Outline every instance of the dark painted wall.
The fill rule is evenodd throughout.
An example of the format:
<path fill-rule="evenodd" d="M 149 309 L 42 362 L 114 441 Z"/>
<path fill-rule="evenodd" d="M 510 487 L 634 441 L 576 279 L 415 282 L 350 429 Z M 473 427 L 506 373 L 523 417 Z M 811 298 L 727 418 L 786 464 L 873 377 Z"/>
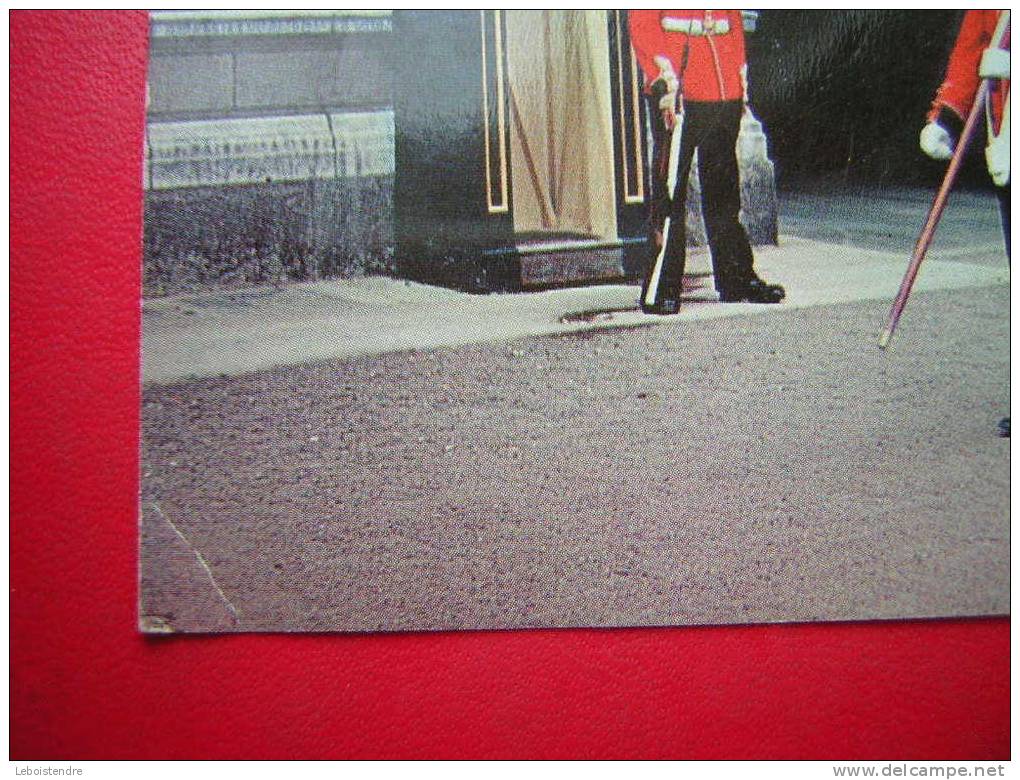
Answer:
<path fill-rule="evenodd" d="M 394 47 L 395 180 L 394 187 L 394 227 L 398 274 L 408 278 L 475 291 L 514 289 L 520 274 L 519 263 L 513 253 L 484 254 L 484 250 L 514 247 L 512 206 L 502 213 L 489 213 L 485 198 L 485 123 L 489 124 L 492 161 L 498 160 L 496 113 L 495 33 L 492 12 L 485 12 L 489 111 L 486 117 L 480 94 L 482 67 L 482 15 L 477 11 L 451 10 L 438 11 L 398 10 L 393 15 L 394 38 L 414 44 Z M 509 111 L 504 94 L 504 112 Z"/>
<path fill-rule="evenodd" d="M 757 31 L 748 37 L 751 101 L 756 113 L 765 125 L 781 188 L 795 186 L 798 179 L 819 177 L 884 184 L 927 184 L 938 181 L 945 167 L 925 159 L 918 148 L 918 136 L 933 95 L 940 82 L 963 13 L 958 11 L 813 11 L 765 10 L 760 13 Z M 975 143 L 962 182 L 971 186 L 987 186 L 982 157 L 983 143 Z"/>

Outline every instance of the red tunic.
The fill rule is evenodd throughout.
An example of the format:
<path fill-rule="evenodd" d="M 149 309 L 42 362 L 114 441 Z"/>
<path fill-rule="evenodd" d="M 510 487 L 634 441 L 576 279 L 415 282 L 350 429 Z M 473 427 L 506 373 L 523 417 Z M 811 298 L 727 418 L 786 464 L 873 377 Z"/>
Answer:
<path fill-rule="evenodd" d="M 659 67 L 654 61 L 655 56 L 664 56 L 669 59 L 676 74 L 682 78 L 684 99 L 694 101 L 713 101 L 738 100 L 744 97 L 743 69 L 746 65 L 744 35 L 740 10 L 629 10 L 628 17 L 631 42 L 645 78 L 646 90 L 659 74 Z M 681 74 L 684 48 L 689 44 L 686 67 Z"/>
<path fill-rule="evenodd" d="M 936 94 L 928 117 L 930 121 L 936 120 L 941 109 L 949 108 L 963 120 L 967 119 L 981 81 L 978 71 L 983 51 L 991 45 L 1000 14 L 998 10 L 969 10 L 965 15 L 947 66 L 946 76 Z M 993 90 L 990 100 L 996 131 L 1001 120 L 1003 103 L 1008 90 L 1008 80 L 1003 88 Z M 1005 51 L 1010 49 L 1008 32 L 1001 46 Z"/>

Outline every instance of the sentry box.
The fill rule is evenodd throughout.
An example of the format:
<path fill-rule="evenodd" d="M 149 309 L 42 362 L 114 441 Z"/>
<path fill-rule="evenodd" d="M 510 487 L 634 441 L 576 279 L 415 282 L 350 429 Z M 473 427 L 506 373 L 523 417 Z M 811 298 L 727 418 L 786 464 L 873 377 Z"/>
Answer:
<path fill-rule="evenodd" d="M 642 78 L 631 50 L 625 11 L 551 11 L 450 10 L 393 12 L 395 169 L 394 216 L 397 273 L 405 278 L 476 292 L 510 291 L 638 278 L 649 257 L 648 221 L 650 140 Z M 742 219 L 754 244 L 777 242 L 774 172 L 760 124 L 747 114 L 738 144 L 742 184 Z M 690 243 L 704 244 L 699 197 L 688 197 Z M 690 186 L 697 191 L 697 176 L 692 174 Z"/>

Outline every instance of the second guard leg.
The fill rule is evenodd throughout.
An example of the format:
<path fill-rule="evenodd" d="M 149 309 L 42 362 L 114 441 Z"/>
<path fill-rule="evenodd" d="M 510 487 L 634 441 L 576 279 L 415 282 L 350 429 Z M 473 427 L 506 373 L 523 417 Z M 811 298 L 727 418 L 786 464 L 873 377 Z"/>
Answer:
<path fill-rule="evenodd" d="M 703 212 L 712 257 L 716 288 L 724 302 L 748 301 L 762 303 L 778 303 L 786 296 L 782 286 L 766 284 L 755 274 L 753 254 L 746 231 L 739 220 L 740 203 L 740 185 L 736 146 L 743 107 L 741 100 L 703 106 L 706 113 L 706 129 L 699 147 L 699 172 L 702 192 Z"/>

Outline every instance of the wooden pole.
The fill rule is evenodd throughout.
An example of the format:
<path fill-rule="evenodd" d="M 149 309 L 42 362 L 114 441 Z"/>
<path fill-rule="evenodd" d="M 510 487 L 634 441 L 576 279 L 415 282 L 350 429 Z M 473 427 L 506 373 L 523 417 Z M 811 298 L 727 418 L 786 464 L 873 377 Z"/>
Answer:
<path fill-rule="evenodd" d="M 887 324 L 879 340 L 879 347 L 884 350 L 889 343 L 908 298 L 922 262 L 932 242 L 936 228 L 944 211 L 951 188 L 954 183 L 965 154 L 983 111 L 989 83 L 985 80 L 982 82 L 940 188 L 930 209 L 890 312 Z"/>
<path fill-rule="evenodd" d="M 950 190 L 954 182 L 981 115 L 984 111 L 989 89 L 989 80 L 983 78 L 944 178 L 914 249 L 911 259 L 890 312 L 887 324 L 878 342 L 879 349 L 885 349 L 889 343 L 908 298 L 922 262 L 933 240 L 935 231 L 946 205 Z M 997 47 L 1009 32 L 1009 11 L 1004 11 L 1000 16 L 992 45 Z"/>

